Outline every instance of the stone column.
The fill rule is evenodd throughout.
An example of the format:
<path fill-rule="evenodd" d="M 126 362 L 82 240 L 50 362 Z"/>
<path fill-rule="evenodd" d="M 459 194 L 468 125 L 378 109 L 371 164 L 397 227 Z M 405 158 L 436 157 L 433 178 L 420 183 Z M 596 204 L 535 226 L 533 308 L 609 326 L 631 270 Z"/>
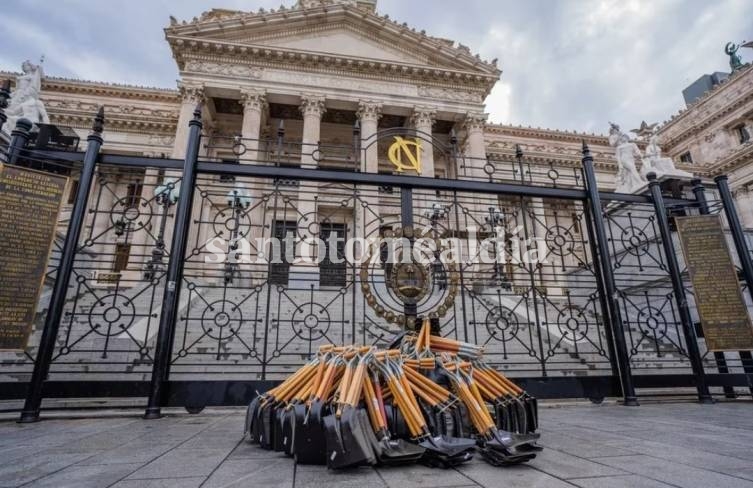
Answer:
<path fill-rule="evenodd" d="M 318 153 L 321 131 L 321 119 L 326 110 L 324 97 L 316 95 L 302 95 L 300 108 L 303 118 L 303 129 L 301 151 L 301 167 L 307 169 L 315 169 L 318 165 L 314 155 Z M 298 218 L 298 237 L 303 241 L 310 242 L 309 239 L 318 238 L 318 221 L 316 201 L 318 194 L 318 184 L 314 182 L 301 181 L 298 192 L 297 209 L 299 213 Z M 315 255 L 316 249 L 310 247 L 306 252 L 310 255 Z M 313 283 L 318 284 L 318 280 L 310 275 L 306 277 Z M 291 281 L 295 279 L 293 270 L 291 270 Z M 311 272 L 311 268 L 306 265 L 306 271 Z"/>
<path fill-rule="evenodd" d="M 465 173 L 462 168 L 457 168 L 458 175 L 476 178 L 485 178 L 484 168 L 486 161 L 486 150 L 484 136 L 484 130 L 486 123 L 486 114 L 478 113 L 467 113 L 463 125 L 467 135 L 466 138 L 465 164 L 466 168 Z M 457 163 L 462 165 L 462 160 Z"/>
<path fill-rule="evenodd" d="M 458 158 L 456 171 L 460 178 L 482 179 L 485 175 L 483 170 L 485 163 L 486 151 L 483 133 L 486 122 L 486 115 L 477 113 L 467 113 L 461 127 L 466 131 L 466 137 L 463 154 Z M 465 196 L 459 195 L 460 199 L 466 201 L 465 205 L 470 212 L 482 220 L 488 212 L 489 207 L 499 208 L 498 198 L 473 194 L 466 194 Z M 472 268 L 479 280 L 483 280 L 488 276 L 490 269 L 488 265 L 483 265 L 479 263 Z"/>
<path fill-rule="evenodd" d="M 369 148 L 364 150 L 363 159 L 361 162 L 361 171 L 369 173 L 378 173 L 378 150 L 375 138 L 378 130 L 378 122 L 382 115 L 382 104 L 374 102 L 360 101 L 357 113 L 361 127 L 361 135 L 362 147 L 365 148 L 367 144 L 371 144 Z"/>
<path fill-rule="evenodd" d="M 197 105 L 205 100 L 204 85 L 196 85 L 180 84 L 179 89 L 182 98 L 181 103 L 173 148 L 171 155 L 173 159 L 185 159 L 189 133 L 189 123 L 193 118 L 193 113 Z M 164 241 L 167 250 L 170 250 L 174 221 L 172 217 L 168 217 L 165 228 Z M 149 169 L 145 176 L 145 182 L 150 185 L 151 191 L 155 189 L 154 183 L 158 178 L 156 169 Z M 182 177 L 182 170 L 165 171 L 164 180 L 176 180 Z M 196 192 L 193 204 L 194 215 L 198 214 L 201 199 L 200 192 Z M 176 206 L 172 206 L 169 213 L 174 216 Z M 193 248 L 190 240 L 188 252 Z"/>
<path fill-rule="evenodd" d="M 435 122 L 436 110 L 429 107 L 415 107 L 414 111 L 411 117 L 411 123 L 414 129 L 422 134 L 418 136 L 421 140 L 421 162 L 422 168 L 421 175 L 427 177 L 434 177 L 435 175 L 433 146 L 431 142 L 432 134 L 432 128 Z"/>
<path fill-rule="evenodd" d="M 192 85 L 180 84 L 179 89 L 182 98 L 172 154 L 172 158 L 177 159 L 184 159 L 185 157 L 189 131 L 189 123 L 193 117 L 193 113 L 198 103 L 203 102 L 205 97 L 203 85 Z"/>
<path fill-rule="evenodd" d="M 753 228 L 753 192 L 749 187 L 746 186 L 735 189 L 734 196 L 736 203 L 736 207 L 741 223 L 745 229 L 749 229 Z"/>
<path fill-rule="evenodd" d="M 261 124 L 264 112 L 268 105 L 267 103 L 266 92 L 262 90 L 245 89 L 241 91 L 241 98 L 240 103 L 243 107 L 243 117 L 241 133 L 246 149 L 246 153 L 240 156 L 242 163 L 250 161 L 258 161 L 259 157 L 258 152 L 260 145 Z"/>
<path fill-rule="evenodd" d="M 261 164 L 262 157 L 260 153 L 261 126 L 264 113 L 268 106 L 266 91 L 253 89 L 242 89 L 241 94 L 241 99 L 239 103 L 243 106 L 243 116 L 241 136 L 247 151 L 240 156 L 240 164 Z M 254 226 L 249 234 L 248 238 L 252 246 L 252 260 L 256 254 L 254 247 L 257 239 L 263 237 L 264 213 L 264 205 L 262 201 L 267 181 L 260 179 L 254 179 L 243 183 L 248 188 L 251 199 L 251 204 L 254 209 L 251 213 L 251 221 Z"/>
<path fill-rule="evenodd" d="M 361 131 L 361 145 L 363 149 L 361 153 L 361 172 L 377 174 L 379 165 L 378 146 L 376 139 L 378 128 L 378 122 L 381 117 L 382 104 L 374 102 L 361 101 L 356 115 L 360 118 Z M 356 237 L 378 237 L 379 224 L 377 216 L 379 215 L 379 197 L 378 188 L 373 186 L 365 186 L 359 189 L 361 202 L 354 202 Z"/>

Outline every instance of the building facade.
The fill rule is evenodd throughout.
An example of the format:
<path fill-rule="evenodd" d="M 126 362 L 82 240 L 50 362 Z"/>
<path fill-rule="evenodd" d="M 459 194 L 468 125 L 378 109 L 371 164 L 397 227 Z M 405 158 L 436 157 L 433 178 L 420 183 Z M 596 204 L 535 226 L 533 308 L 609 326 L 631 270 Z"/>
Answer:
<path fill-rule="evenodd" d="M 389 153 L 394 134 L 415 133 L 421 176 L 582 189 L 581 159 L 584 140 L 592 148 L 600 190 L 614 190 L 617 164 L 607 136 L 487 123 L 483 103 L 502 73 L 496 62 L 483 61 L 467 47 L 418 31 L 378 13 L 375 0 L 300 0 L 294 7 L 246 12 L 213 9 L 187 22 L 172 18 L 164 33 L 181 76 L 176 89 L 160 89 L 48 77 L 42 81 L 42 97 L 53 124 L 71 127 L 84 138 L 97 107 L 105 106 L 105 154 L 181 159 L 185 156 L 190 122 L 197 104 L 202 103 L 203 132 L 200 159 L 231 165 L 253 164 L 378 174 L 417 173 L 416 168 L 397 168 Z M 336 184 L 203 175 L 197 184 L 181 319 L 172 374 L 272 377 L 288 373 L 319 342 L 374 341 L 407 324 L 386 288 L 390 271 L 384 265 L 366 271 L 323 261 L 316 267 L 297 266 L 286 262 L 273 267 L 206 265 L 212 238 L 306 237 L 366 237 L 401 232 L 401 191 L 396 188 L 351 188 Z M 549 260 L 542 266 L 473 264 L 462 271 L 466 281 L 459 285 L 446 275 L 435 300 L 424 312 L 440 310 L 447 331 L 472 323 L 476 336 L 467 338 L 483 344 L 514 373 L 587 374 L 610 368 L 591 270 L 583 204 L 575 201 L 481 195 L 425 190 L 412 195 L 416 224 L 434 234 L 467 239 L 471 228 L 488 237 L 500 226 L 506 234 L 522 228 L 526 238 L 549 242 Z M 160 281 L 171 231 L 172 189 L 180 174 L 155 167 L 125 171 L 100 168 L 89 202 L 90 213 L 78 263 L 80 268 L 55 373 L 99 375 L 106 377 L 114 370 L 146 377 L 163 285 Z M 728 173 L 744 223 L 753 229 L 753 143 L 753 67 L 748 65 L 658 128 L 664 152 L 682 169 L 705 179 Z M 681 355 L 670 354 L 680 334 L 667 331 L 650 340 L 636 339 L 632 350 L 647 352 L 641 365 L 686 368 Z M 19 379 L 27 375 L 28 363 L 19 358 L 5 374 Z M 635 333 L 647 337 L 641 310 L 634 311 Z M 75 171 L 69 179 L 69 196 L 76 191 Z M 92 359 L 96 354 L 110 357 L 105 366 Z M 632 283 L 635 294 L 644 292 L 645 285 Z M 465 291 L 469 304 L 456 305 Z M 253 309 L 255 319 L 239 315 Z M 322 257 L 330 250 L 314 249 Z"/>

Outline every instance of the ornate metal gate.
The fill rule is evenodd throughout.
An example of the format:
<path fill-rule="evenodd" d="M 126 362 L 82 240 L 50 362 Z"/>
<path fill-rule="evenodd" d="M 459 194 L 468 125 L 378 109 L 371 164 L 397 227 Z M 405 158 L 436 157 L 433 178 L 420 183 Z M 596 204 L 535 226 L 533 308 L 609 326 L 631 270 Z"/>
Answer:
<path fill-rule="evenodd" d="M 201 119 L 196 113 L 185 161 L 99 154 L 101 119 L 96 125 L 85 154 L 27 149 L 28 132 L 22 127 L 15 131 L 6 157 L 10 165 L 57 167 L 78 181 L 68 232 L 58 240 L 30 349 L 24 356 L 3 356 L 4 398 L 27 398 L 22 419 L 37 420 L 42 397 L 149 397 L 148 416 L 158 416 L 162 405 L 178 405 L 196 409 L 209 405 L 244 404 L 257 391 L 288 375 L 325 343 L 386 344 L 423 316 L 433 318 L 443 335 L 483 344 L 491 361 L 537 396 L 602 398 L 615 395 L 635 404 L 636 388 L 696 387 L 700 399 L 752 383 L 750 355 L 710 355 L 699 338 L 691 290 L 680 268 L 668 217 L 682 213 L 722 213 L 727 216 L 746 283 L 753 283 L 753 272 L 725 181 L 720 179 L 717 190 L 723 202 L 706 198 L 698 181 L 692 198 L 651 181 L 651 195 L 622 195 L 597 191 L 591 155 L 584 145 L 583 165 L 568 172 L 527 162 L 524 154 L 476 159 L 461 154 L 454 136 L 444 143 L 419 132 L 385 131 L 362 143 L 356 127 L 353 145 L 307 147 L 286 141 L 282 130 L 274 142 L 201 137 Z M 471 259 L 485 253 L 510 259 L 442 261 L 423 267 L 397 265 L 384 260 L 388 249 L 378 246 L 364 263 L 338 262 L 348 250 L 339 240 L 387 237 L 434 242 L 437 257 L 451 240 Z M 362 172 L 366 163 L 400 135 L 412 137 L 456 172 L 444 178 Z M 304 154 L 316 167 L 290 166 Z M 275 243 L 284 259 L 268 262 Z M 305 252 L 320 258 L 313 263 L 298 260 Z M 300 243 L 317 238 L 323 242 L 306 249 Z M 228 153 L 240 164 L 226 163 Z M 475 238 L 485 246 L 472 247 Z"/>

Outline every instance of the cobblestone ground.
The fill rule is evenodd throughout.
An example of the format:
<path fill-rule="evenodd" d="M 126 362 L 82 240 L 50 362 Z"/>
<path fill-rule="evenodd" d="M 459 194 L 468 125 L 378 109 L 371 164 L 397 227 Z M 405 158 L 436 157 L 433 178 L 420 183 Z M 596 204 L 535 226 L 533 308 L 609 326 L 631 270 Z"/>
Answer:
<path fill-rule="evenodd" d="M 67 487 L 275 487 L 395 487 L 598 487 L 697 487 L 732 488 L 753 487 L 753 402 L 742 401 L 706 406 L 688 403 L 645 405 L 637 408 L 583 405 L 542 408 L 542 442 L 546 449 L 529 465 L 497 469 L 479 459 L 452 471 L 413 466 L 397 468 L 369 468 L 333 473 L 322 467 L 296 466 L 292 460 L 260 449 L 242 440 L 243 414 L 240 410 L 209 412 L 197 416 L 177 415 L 154 421 L 144 421 L 136 417 L 118 416 L 83 419 L 57 419 L 23 426 L 11 421 L 0 422 L 0 486 Z"/>

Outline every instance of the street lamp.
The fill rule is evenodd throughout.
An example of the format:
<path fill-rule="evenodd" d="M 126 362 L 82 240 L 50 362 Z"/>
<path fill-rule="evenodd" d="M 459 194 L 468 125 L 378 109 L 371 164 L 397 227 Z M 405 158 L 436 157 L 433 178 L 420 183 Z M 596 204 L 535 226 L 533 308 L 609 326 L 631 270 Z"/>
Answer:
<path fill-rule="evenodd" d="M 499 265 L 499 258 L 497 246 L 498 246 L 498 241 L 500 237 L 498 231 L 499 228 L 504 225 L 504 216 L 498 208 L 494 207 L 488 207 L 488 214 L 485 218 L 487 225 L 489 225 L 494 236 L 493 242 L 494 260 L 494 275 L 492 276 L 492 280 L 499 279 L 504 283 L 507 281 L 502 273 L 501 273 Z"/>
<path fill-rule="evenodd" d="M 435 201 L 424 213 L 425 217 L 430 220 L 433 234 L 436 239 L 439 233 L 437 227 L 439 220 L 443 219 L 448 214 L 448 209 L 443 205 Z M 441 256 L 438 248 L 434 252 L 435 256 L 431 266 L 432 275 L 440 290 L 444 290 L 447 284 L 446 273 L 440 259 Z"/>
<path fill-rule="evenodd" d="M 238 247 L 237 241 L 240 231 L 240 219 L 243 212 L 251 207 L 252 199 L 250 193 L 242 183 L 238 182 L 233 189 L 228 192 L 226 199 L 228 206 L 232 212 L 232 222 L 229 251 L 233 252 L 237 251 Z M 226 284 L 231 283 L 236 272 L 237 265 L 235 261 L 237 261 L 237 255 L 232 263 L 229 259 L 225 261 L 224 281 Z"/>
<path fill-rule="evenodd" d="M 155 201 L 162 209 L 158 233 L 156 237 L 155 247 L 153 248 L 150 260 L 146 267 L 144 275 L 145 280 L 152 280 L 162 268 L 165 251 L 165 247 L 164 236 L 169 208 L 177 203 L 180 191 L 180 184 L 173 178 L 165 178 L 162 183 L 153 190 Z"/>

